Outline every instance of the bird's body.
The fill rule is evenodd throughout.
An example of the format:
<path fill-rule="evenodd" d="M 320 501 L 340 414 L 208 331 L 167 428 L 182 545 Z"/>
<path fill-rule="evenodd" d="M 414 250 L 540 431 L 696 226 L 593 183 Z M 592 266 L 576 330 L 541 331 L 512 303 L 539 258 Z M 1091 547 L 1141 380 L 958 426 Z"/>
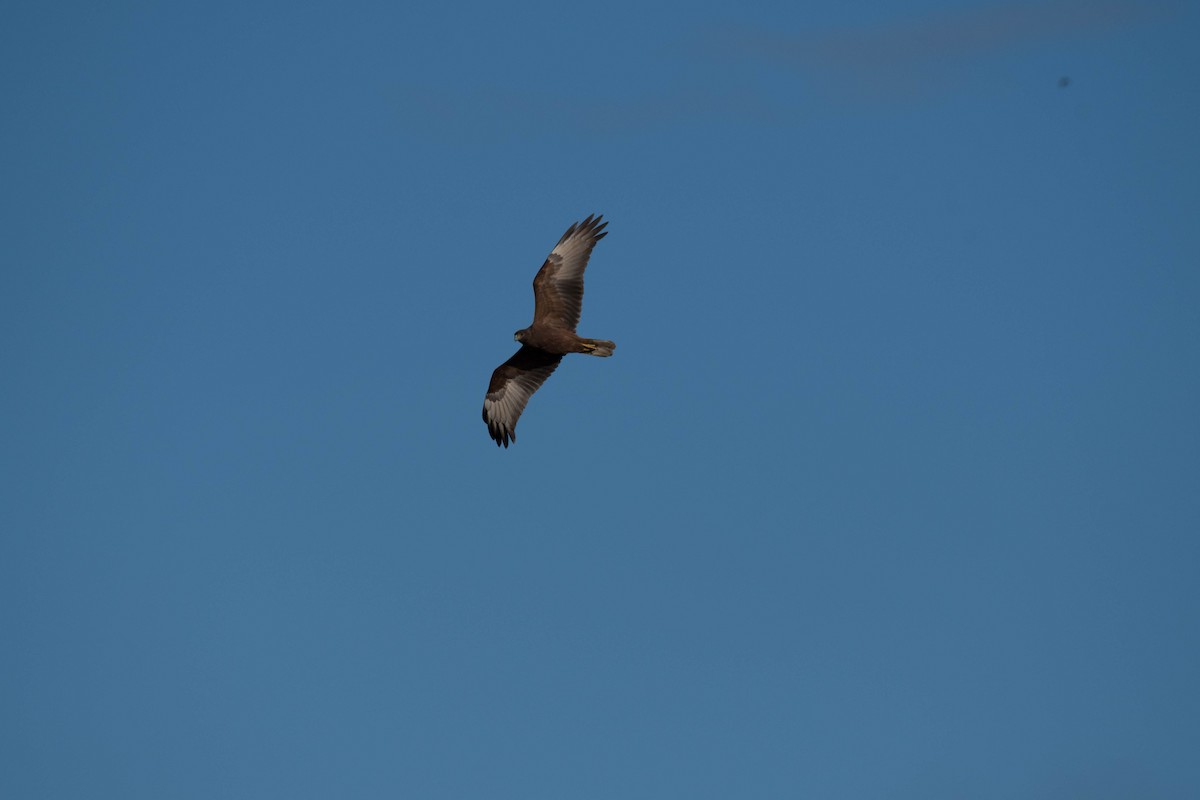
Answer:
<path fill-rule="evenodd" d="M 525 345 L 539 349 L 551 354 L 564 355 L 571 353 L 582 353 L 600 356 L 610 356 L 616 345 L 610 341 L 583 338 L 567 331 L 550 327 L 531 326 L 523 331 L 518 341 Z"/>
<path fill-rule="evenodd" d="M 613 354 L 616 345 L 609 340 L 587 339 L 574 333 L 580 317 L 583 291 L 583 277 L 592 249 L 605 234 L 601 216 L 590 216 L 582 222 L 571 225 L 547 258 L 534 280 L 535 310 L 533 323 L 513 336 L 523 346 L 493 373 L 483 407 L 483 418 L 493 439 L 506 448 L 515 438 L 516 424 L 528 400 L 557 367 L 564 354 L 577 353 L 606 357 Z"/>

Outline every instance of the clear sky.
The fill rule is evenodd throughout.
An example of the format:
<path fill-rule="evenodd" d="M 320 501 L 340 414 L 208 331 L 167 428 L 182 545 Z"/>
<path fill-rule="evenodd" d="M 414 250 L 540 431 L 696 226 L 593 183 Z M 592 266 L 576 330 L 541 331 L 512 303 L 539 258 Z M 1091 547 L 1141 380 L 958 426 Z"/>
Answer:
<path fill-rule="evenodd" d="M 1009 2 L 609 4 L 18 3 L 0 13 L 0 793 L 4 798 L 1183 798 L 1200 796 L 1200 12 L 1195 3 Z M 479 416 L 487 380 L 532 316 L 531 278 L 565 227 L 593 211 L 611 222 L 591 261 L 580 333 L 618 342 L 613 359 L 570 357 L 529 405 L 512 449 L 497 449 Z"/>

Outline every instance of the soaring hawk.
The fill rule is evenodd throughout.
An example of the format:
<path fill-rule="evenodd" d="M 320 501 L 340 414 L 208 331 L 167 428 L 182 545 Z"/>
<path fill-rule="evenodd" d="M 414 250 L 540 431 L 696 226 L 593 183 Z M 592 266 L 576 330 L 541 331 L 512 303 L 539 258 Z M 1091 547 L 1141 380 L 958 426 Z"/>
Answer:
<path fill-rule="evenodd" d="M 482 415 L 492 439 L 505 447 L 516 440 L 515 430 L 517 422 L 529 399 L 554 371 L 566 353 L 581 353 L 604 357 L 611 356 L 615 348 L 613 341 L 583 338 L 574 333 L 580 318 L 584 286 L 584 272 L 595 244 L 607 234 L 601 216 L 589 215 L 585 220 L 571 225 L 559 240 L 534 278 L 535 309 L 533 324 L 515 332 L 515 339 L 522 345 L 516 353 L 493 372 L 484 402 Z"/>

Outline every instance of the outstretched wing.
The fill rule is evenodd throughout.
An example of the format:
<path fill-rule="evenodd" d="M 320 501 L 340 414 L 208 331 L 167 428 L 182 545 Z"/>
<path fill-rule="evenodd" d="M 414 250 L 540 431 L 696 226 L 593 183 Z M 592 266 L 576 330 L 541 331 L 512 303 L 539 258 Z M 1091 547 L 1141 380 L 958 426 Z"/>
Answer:
<path fill-rule="evenodd" d="M 517 422 L 529 399 L 546 380 L 557 367 L 562 357 L 539 349 L 523 345 L 513 356 L 493 372 L 483 407 L 482 418 L 487 424 L 489 433 L 499 446 L 508 447 L 510 441 L 516 442 L 515 429 Z"/>
<path fill-rule="evenodd" d="M 606 234 L 602 216 L 589 215 L 583 222 L 572 224 L 558 242 L 535 277 L 533 284 L 535 299 L 534 325 L 549 325 L 575 330 L 580 318 L 584 286 L 584 272 L 594 245 Z"/>

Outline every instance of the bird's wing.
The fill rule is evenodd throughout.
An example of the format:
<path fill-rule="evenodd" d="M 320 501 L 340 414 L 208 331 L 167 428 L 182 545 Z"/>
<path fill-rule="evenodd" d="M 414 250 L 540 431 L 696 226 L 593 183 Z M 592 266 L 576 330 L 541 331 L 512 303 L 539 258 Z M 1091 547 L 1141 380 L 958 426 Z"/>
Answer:
<path fill-rule="evenodd" d="M 580 318 L 584 286 L 584 273 L 592 250 L 597 242 L 606 235 L 604 217 L 589 215 L 583 222 L 572 224 L 558 242 L 535 277 L 533 284 L 535 299 L 534 325 L 546 324 L 575 330 Z"/>
<path fill-rule="evenodd" d="M 529 399 L 554 371 L 563 356 L 551 354 L 537 348 L 523 345 L 516 353 L 493 372 L 483 407 L 482 416 L 488 427 L 489 434 L 498 444 L 507 448 L 510 441 L 516 442 L 515 429 L 517 422 Z"/>

